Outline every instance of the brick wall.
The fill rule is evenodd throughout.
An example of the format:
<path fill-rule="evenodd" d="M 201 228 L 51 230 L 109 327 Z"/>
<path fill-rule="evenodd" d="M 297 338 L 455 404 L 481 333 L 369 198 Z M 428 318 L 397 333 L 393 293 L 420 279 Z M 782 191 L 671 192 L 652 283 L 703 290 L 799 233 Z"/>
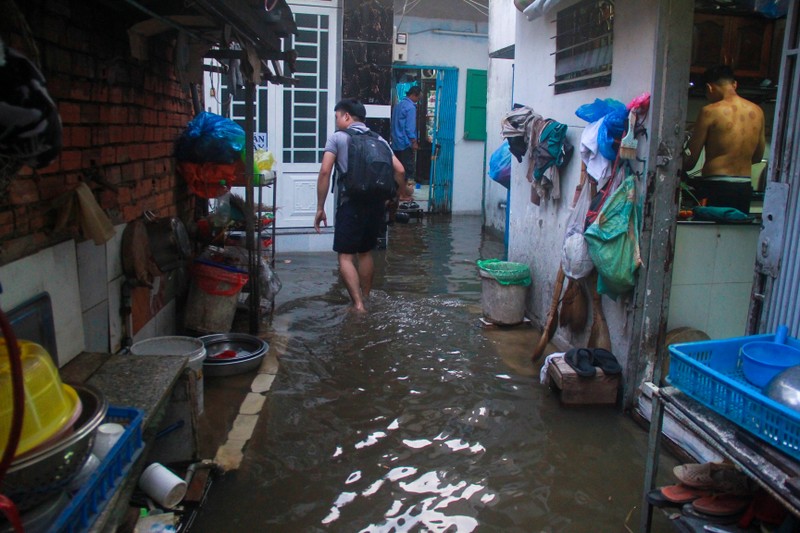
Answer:
<path fill-rule="evenodd" d="M 167 32 L 148 41 L 148 60 L 139 62 L 131 57 L 127 34 L 128 27 L 143 17 L 122 2 L 113 3 L 82 0 L 27 0 L 16 2 L 30 29 L 29 35 L 19 23 L 0 25 L 4 42 L 31 58 L 35 57 L 37 49 L 49 92 L 58 107 L 63 124 L 63 151 L 51 165 L 35 171 L 25 167 L 8 182 L 2 180 L 0 194 L 0 266 L 70 238 L 81 238 L 78 226 L 72 223 L 63 231 L 55 232 L 56 203 L 82 179 L 91 187 L 99 203 L 115 224 L 131 221 L 151 209 L 159 216 L 178 216 L 187 221 L 191 216 L 195 200 L 176 173 L 172 154 L 174 141 L 192 116 L 191 98 L 188 89 L 181 86 L 173 66 L 175 32 Z"/>

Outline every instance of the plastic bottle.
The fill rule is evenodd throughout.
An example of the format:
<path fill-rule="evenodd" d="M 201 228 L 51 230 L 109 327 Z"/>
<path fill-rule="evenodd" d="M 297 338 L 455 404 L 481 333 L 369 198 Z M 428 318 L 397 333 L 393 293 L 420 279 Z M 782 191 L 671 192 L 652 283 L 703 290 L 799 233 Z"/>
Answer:
<path fill-rule="evenodd" d="M 220 185 L 225 192 L 214 200 L 212 204 L 212 223 L 215 228 L 224 228 L 230 220 L 231 216 L 231 207 L 230 202 L 231 194 L 226 185 L 226 180 L 221 180 Z"/>

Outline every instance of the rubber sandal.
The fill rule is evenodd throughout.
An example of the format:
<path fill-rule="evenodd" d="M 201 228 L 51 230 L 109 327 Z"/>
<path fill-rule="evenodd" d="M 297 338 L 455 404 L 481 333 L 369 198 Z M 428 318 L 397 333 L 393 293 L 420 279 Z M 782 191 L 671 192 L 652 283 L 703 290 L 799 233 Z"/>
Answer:
<path fill-rule="evenodd" d="M 749 505 L 753 498 L 751 497 L 724 493 L 698 498 L 692 502 L 692 506 L 696 511 L 713 516 L 727 516 L 737 514 L 743 512 Z"/>
<path fill-rule="evenodd" d="M 609 375 L 616 375 L 622 373 L 622 368 L 615 356 L 609 351 L 602 348 L 594 348 L 592 351 L 592 364 L 595 366 L 600 367 L 604 374 Z"/>
<path fill-rule="evenodd" d="M 661 492 L 665 499 L 676 504 L 682 504 L 691 502 L 699 498 L 712 495 L 710 492 L 681 484 L 675 484 L 677 485 L 672 485 L 661 487 Z"/>
<path fill-rule="evenodd" d="M 575 371 L 578 376 L 583 377 L 594 377 L 596 374 L 596 369 L 592 364 L 592 354 L 587 348 L 577 348 L 569 350 L 565 355 L 564 359 Z"/>
<path fill-rule="evenodd" d="M 746 475 L 736 470 L 734 465 L 727 463 L 690 463 L 673 467 L 673 474 L 682 484 L 692 487 L 716 491 L 724 493 L 742 494 L 750 494 L 752 490 L 749 480 Z"/>

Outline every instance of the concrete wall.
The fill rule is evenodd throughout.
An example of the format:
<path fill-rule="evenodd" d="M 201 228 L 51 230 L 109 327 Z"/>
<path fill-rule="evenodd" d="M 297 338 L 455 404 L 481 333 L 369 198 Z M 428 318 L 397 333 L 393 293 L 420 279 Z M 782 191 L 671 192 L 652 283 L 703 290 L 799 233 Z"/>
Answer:
<path fill-rule="evenodd" d="M 507 200 L 507 189 L 488 177 L 489 160 L 492 154 L 503 142 L 500 124 L 503 117 L 512 107 L 514 59 L 489 59 L 488 78 L 487 109 L 486 171 L 484 175 L 484 225 L 504 232 L 506 221 L 506 207 L 501 207 Z M 489 0 L 489 52 L 491 53 L 514 44 L 515 36 L 517 10 L 508 2 L 500 0 Z"/>
<path fill-rule="evenodd" d="M 487 70 L 488 62 L 487 25 L 482 23 L 419 18 L 406 16 L 397 31 L 408 33 L 408 65 L 451 67 L 458 67 L 458 95 L 456 117 L 452 213 L 481 214 L 484 158 L 484 141 L 464 140 L 464 108 L 466 89 L 466 69 Z M 453 31 L 479 34 L 475 36 L 456 35 L 437 33 L 433 30 Z"/>
<path fill-rule="evenodd" d="M 580 161 L 578 153 L 581 135 L 587 123 L 577 117 L 574 111 L 581 105 L 593 102 L 595 98 L 612 98 L 626 103 L 639 94 L 650 90 L 656 25 L 655 17 L 657 0 L 619 0 L 615 5 L 613 64 L 612 84 L 606 87 L 554 95 L 551 84 L 554 78 L 555 58 L 551 55 L 555 45 L 555 14 L 529 21 L 519 12 L 516 16 L 516 48 L 514 94 L 515 102 L 531 106 L 537 113 L 569 125 L 568 138 L 577 152 L 561 174 L 562 199 L 557 201 L 543 201 L 539 207 L 530 202 L 529 185 L 525 177 L 526 163 L 512 162 L 512 194 L 510 206 L 509 260 L 530 264 L 535 288 L 530 294 L 527 310 L 535 323 L 543 324 L 551 300 L 554 280 L 559 267 L 562 243 L 574 190 L 579 181 Z M 627 302 L 621 299 L 616 302 L 604 297 L 603 306 L 610 330 L 614 352 L 624 361 L 627 356 L 630 333 L 627 329 L 629 317 Z M 587 344 L 589 328 L 588 324 L 584 333 L 575 336 L 565 328 L 559 328 L 555 338 L 556 344 L 579 346 Z"/>

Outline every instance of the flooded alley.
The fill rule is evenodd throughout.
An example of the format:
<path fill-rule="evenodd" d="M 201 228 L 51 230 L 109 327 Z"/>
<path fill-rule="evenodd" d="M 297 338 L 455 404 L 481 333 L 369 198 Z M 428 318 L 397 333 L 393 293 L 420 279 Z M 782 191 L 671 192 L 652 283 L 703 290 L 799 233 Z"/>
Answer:
<path fill-rule="evenodd" d="M 537 369 L 530 364 L 530 354 L 539 334 L 529 325 L 503 329 L 481 326 L 480 285 L 475 259 L 503 256 L 503 242 L 482 234 L 480 217 L 443 217 L 431 217 L 390 228 L 388 250 L 377 251 L 375 288 L 366 316 L 348 312 L 348 296 L 338 279 L 334 252 L 278 256 L 276 270 L 282 282 L 268 336 L 280 366 L 239 468 L 216 479 L 192 532 L 259 531 L 391 531 L 620 532 L 637 530 L 647 433 L 614 408 L 564 408 L 550 388 L 539 384 Z M 225 436 L 253 376 L 206 379 L 206 411 L 201 452 L 211 458 Z M 654 531 L 669 531 L 666 519 L 657 512 Z M 534 278 L 533 291 L 543 284 Z"/>

